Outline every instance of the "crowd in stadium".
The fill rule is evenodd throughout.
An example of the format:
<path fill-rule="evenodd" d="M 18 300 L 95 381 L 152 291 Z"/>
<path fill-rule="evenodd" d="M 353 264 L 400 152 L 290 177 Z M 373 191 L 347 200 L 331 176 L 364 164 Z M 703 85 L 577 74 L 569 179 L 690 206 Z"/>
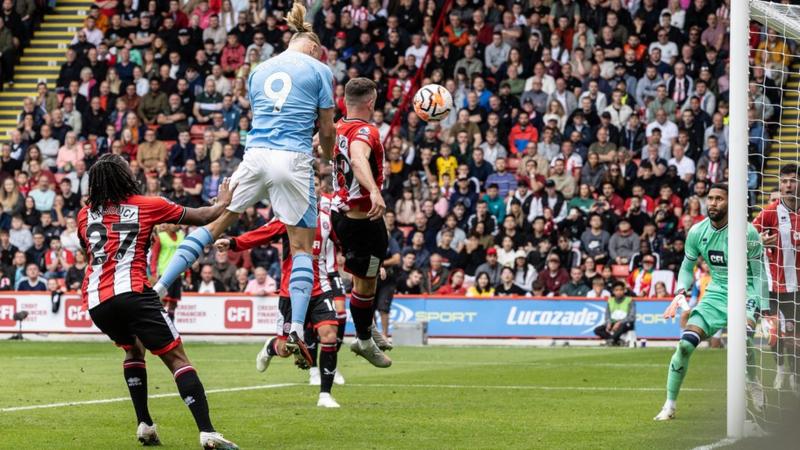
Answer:
<path fill-rule="evenodd" d="M 608 296 L 614 279 L 623 279 L 636 296 L 667 296 L 683 256 L 683 238 L 691 225 L 705 218 L 705 197 L 711 184 L 727 180 L 729 66 L 727 61 L 730 0 L 454 0 L 323 0 L 309 3 L 309 17 L 327 50 L 323 58 L 335 75 L 335 105 L 344 114 L 343 87 L 349 78 L 363 76 L 376 80 L 379 95 L 373 120 L 385 140 L 387 225 L 392 240 L 381 275 L 381 285 L 397 292 L 469 295 Z M 55 86 L 39 85 L 37 94 L 23 103 L 17 128 L 3 143 L 0 236 L 3 289 L 38 290 L 79 287 L 87 261 L 76 234 L 75 215 L 87 193 L 88 170 L 103 153 L 117 153 L 128 159 L 145 195 L 162 195 L 182 205 L 197 206 L 213 200 L 222 179 L 232 174 L 243 155 L 249 127 L 248 73 L 261 62 L 285 49 L 290 35 L 284 16 L 292 3 L 286 0 L 104 0 L 96 2 L 69 47 Z M 185 279 L 186 291 L 272 293 L 278 284 L 280 251 L 267 245 L 245 253 L 208 251 Z M 757 27 L 751 29 L 753 56 L 767 70 L 755 70 L 750 92 L 752 118 L 780 115 L 778 89 L 790 52 L 785 42 Z M 448 118 L 438 123 L 423 123 L 407 105 L 418 71 L 420 84 L 439 83 L 451 92 L 456 106 Z M 249 209 L 230 235 L 236 235 L 264 224 L 270 218 L 268 204 Z M 320 163 L 323 190 L 330 188 L 330 166 Z M 750 133 L 760 152 L 765 129 L 757 128 Z"/>

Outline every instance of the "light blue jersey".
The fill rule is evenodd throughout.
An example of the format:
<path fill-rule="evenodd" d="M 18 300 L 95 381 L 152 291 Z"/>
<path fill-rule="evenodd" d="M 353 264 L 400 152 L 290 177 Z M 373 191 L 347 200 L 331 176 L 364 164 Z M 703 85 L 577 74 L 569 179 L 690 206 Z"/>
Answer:
<path fill-rule="evenodd" d="M 326 65 L 306 54 L 289 49 L 279 55 L 259 64 L 249 76 L 248 85 L 249 96 L 253 112 L 253 122 L 247 138 L 247 148 L 262 147 L 312 154 L 312 136 L 319 109 L 333 108 L 333 76 L 331 70 Z"/>

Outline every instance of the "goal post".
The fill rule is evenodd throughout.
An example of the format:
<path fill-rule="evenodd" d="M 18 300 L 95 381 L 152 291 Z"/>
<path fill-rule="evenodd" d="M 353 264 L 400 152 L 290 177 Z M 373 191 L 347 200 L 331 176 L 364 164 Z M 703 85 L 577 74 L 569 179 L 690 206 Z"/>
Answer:
<path fill-rule="evenodd" d="M 728 338 L 727 361 L 727 434 L 729 438 L 739 439 L 744 437 L 746 410 L 745 383 L 746 357 L 746 311 L 747 255 L 746 240 L 748 220 L 747 208 L 748 202 L 747 172 L 748 168 L 748 146 L 743 143 L 749 142 L 748 127 L 749 42 L 749 31 L 750 9 L 748 0 L 731 1 L 730 28 L 730 84 L 729 88 L 730 114 L 729 130 L 731 143 L 728 156 L 729 165 L 728 272 Z"/>
<path fill-rule="evenodd" d="M 729 220 L 727 398 L 727 434 L 729 438 L 737 439 L 773 429 L 775 425 L 786 418 L 786 409 L 792 396 L 790 387 L 776 382 L 798 361 L 793 353 L 794 337 L 787 334 L 781 342 L 792 344 L 786 348 L 769 341 L 769 332 L 764 321 L 757 325 L 752 339 L 748 339 L 746 322 L 747 284 L 747 225 L 779 192 L 779 171 L 787 165 L 800 163 L 800 54 L 797 49 L 800 38 L 800 6 L 761 0 L 735 0 L 730 2 L 729 139 L 728 165 L 729 169 Z M 798 231 L 782 225 L 791 223 L 789 211 L 778 208 L 779 235 L 788 237 L 780 247 L 773 243 L 767 248 L 773 261 L 780 254 L 784 267 L 781 273 L 796 273 L 795 250 L 791 243 Z M 763 391 L 763 403 L 760 407 L 754 400 L 753 386 L 760 386 Z M 765 261 L 764 277 L 772 283 L 769 261 Z M 771 327 L 780 336 L 783 323 Z M 791 290 L 794 283 L 776 280 Z"/>

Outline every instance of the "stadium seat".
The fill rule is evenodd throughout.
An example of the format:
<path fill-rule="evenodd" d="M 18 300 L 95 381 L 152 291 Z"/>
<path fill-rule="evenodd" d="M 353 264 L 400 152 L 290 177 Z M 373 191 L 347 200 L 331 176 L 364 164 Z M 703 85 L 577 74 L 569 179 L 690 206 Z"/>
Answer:
<path fill-rule="evenodd" d="M 402 232 L 404 237 L 405 237 L 406 239 L 413 229 L 413 227 L 411 226 L 398 226 L 398 229 Z"/>
<path fill-rule="evenodd" d="M 626 279 L 630 273 L 629 269 L 627 265 L 616 264 L 612 266 L 612 277 L 619 279 Z"/>
<path fill-rule="evenodd" d="M 207 126 L 208 125 L 202 125 L 196 124 L 191 127 L 190 131 L 190 135 L 193 142 L 197 139 L 201 140 L 202 142 L 204 131 L 206 130 Z"/>
<path fill-rule="evenodd" d="M 520 158 L 510 157 L 507 160 L 507 169 L 511 172 L 515 172 L 518 168 L 520 164 Z"/>
<path fill-rule="evenodd" d="M 664 283 L 666 287 L 667 293 L 671 295 L 674 291 L 675 280 L 674 273 L 668 270 L 657 270 L 653 272 L 651 286 L 649 296 L 655 296 L 655 289 L 656 283 L 660 281 Z"/>

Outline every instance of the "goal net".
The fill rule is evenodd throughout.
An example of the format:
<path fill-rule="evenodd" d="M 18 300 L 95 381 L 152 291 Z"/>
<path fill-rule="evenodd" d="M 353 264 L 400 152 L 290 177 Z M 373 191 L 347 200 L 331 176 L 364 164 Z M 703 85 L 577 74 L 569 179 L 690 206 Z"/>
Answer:
<path fill-rule="evenodd" d="M 749 330 L 746 379 L 746 420 L 768 432 L 786 419 L 787 412 L 796 405 L 795 390 L 800 379 L 795 380 L 799 344 L 794 332 L 799 256 L 795 257 L 796 245 L 800 244 L 800 230 L 791 209 L 796 207 L 796 192 L 781 200 L 781 170 L 800 163 L 800 59 L 797 52 L 800 39 L 800 6 L 755 0 L 742 2 L 744 7 L 749 6 L 748 53 L 736 52 L 741 49 L 733 47 L 736 33 L 745 33 L 745 28 L 731 28 L 730 109 L 732 117 L 745 109 L 747 114 L 747 199 L 748 218 L 769 235 L 764 237 L 766 276 L 771 298 L 770 314 L 764 310 L 764 318 Z M 728 426 L 731 435 L 731 418 L 738 415 L 729 408 L 742 407 L 741 403 L 731 402 L 729 397 Z M 754 391 L 752 383 L 758 383 L 763 389 L 763 407 Z M 735 70 L 739 70 L 749 75 L 733 85 Z M 743 212 L 745 207 L 731 203 L 731 218 L 738 211 Z M 734 96 L 735 91 L 745 91 L 747 96 Z M 733 325 L 729 324 L 729 336 L 734 339 Z M 729 154 L 731 164 L 742 163 Z M 744 182 L 731 176 L 731 184 Z M 742 142 L 734 139 L 732 130 L 731 143 Z M 736 56 L 740 53 L 746 56 L 746 60 Z M 729 378 L 732 373 L 729 359 Z"/>

